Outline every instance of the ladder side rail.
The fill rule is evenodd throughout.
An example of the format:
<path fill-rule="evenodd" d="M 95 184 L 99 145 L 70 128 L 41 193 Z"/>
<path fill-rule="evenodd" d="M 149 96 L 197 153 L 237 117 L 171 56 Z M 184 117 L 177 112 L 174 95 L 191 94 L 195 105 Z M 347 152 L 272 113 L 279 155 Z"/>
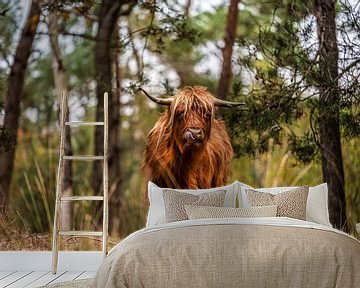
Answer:
<path fill-rule="evenodd" d="M 104 154 L 103 177 L 103 240 L 102 247 L 103 253 L 103 257 L 104 259 L 107 253 L 108 231 L 108 155 L 108 123 L 109 119 L 108 114 L 108 94 L 106 91 L 104 94 Z"/>
<path fill-rule="evenodd" d="M 58 233 L 60 222 L 60 199 L 62 188 L 62 181 L 61 181 L 63 174 L 63 157 L 65 150 L 65 143 L 64 139 L 65 135 L 65 124 L 64 126 L 66 112 L 67 108 L 67 96 L 64 90 L 62 93 L 60 110 L 61 109 L 59 125 L 60 125 L 60 136 L 59 159 L 57 175 L 56 196 L 54 219 L 52 249 L 52 273 L 55 274 L 57 273 L 58 256 L 59 244 Z"/>

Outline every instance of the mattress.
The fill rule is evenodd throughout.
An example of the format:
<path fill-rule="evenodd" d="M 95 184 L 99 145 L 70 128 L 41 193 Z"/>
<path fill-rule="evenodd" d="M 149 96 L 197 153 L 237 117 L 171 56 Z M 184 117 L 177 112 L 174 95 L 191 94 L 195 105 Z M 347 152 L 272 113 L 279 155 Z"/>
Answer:
<path fill-rule="evenodd" d="M 237 218 L 188 220 L 158 225 L 150 228 L 145 228 L 132 234 L 113 248 L 103 262 L 97 273 L 92 287 L 250 287 L 342 287 L 360 287 L 360 241 L 338 230 L 318 224 L 284 217 L 263 217 L 261 218 Z"/>

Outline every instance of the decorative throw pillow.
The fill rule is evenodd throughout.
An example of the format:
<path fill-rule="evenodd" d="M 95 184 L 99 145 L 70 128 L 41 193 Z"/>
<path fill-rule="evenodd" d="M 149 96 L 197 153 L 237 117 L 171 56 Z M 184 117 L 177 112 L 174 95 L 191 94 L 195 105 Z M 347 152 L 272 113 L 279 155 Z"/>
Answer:
<path fill-rule="evenodd" d="M 306 210 L 306 221 L 314 222 L 320 224 L 330 227 L 332 227 L 329 219 L 328 200 L 328 188 L 326 183 L 322 183 L 322 184 L 315 186 L 309 188 Z M 278 194 L 298 188 L 297 186 L 287 187 L 259 188 L 254 188 L 246 184 L 239 182 L 236 183 L 240 186 L 239 201 L 239 207 L 243 207 L 245 208 L 249 207 L 248 200 L 245 191 L 246 189 L 250 189 L 265 193 Z"/>
<path fill-rule="evenodd" d="M 166 223 L 165 212 L 165 207 L 163 197 L 163 191 L 171 188 L 163 188 L 159 187 L 155 184 L 149 181 L 148 186 L 148 197 L 150 204 L 149 210 L 148 211 L 146 227 L 151 227 L 159 224 Z M 215 192 L 221 190 L 225 190 L 226 194 L 223 206 L 228 207 L 236 207 L 236 197 L 240 192 L 240 186 L 237 181 L 229 185 L 214 188 L 206 189 L 172 189 L 172 190 L 187 194 L 198 195 L 205 193 Z"/>
<path fill-rule="evenodd" d="M 275 217 L 277 213 L 277 205 L 269 206 L 256 207 L 244 208 L 218 207 L 203 206 L 185 205 L 186 213 L 189 219 L 193 219 L 216 218 L 235 218 L 235 217 L 239 218 L 262 217 Z"/>
<path fill-rule="evenodd" d="M 275 195 L 270 193 L 258 192 L 254 190 L 249 189 L 245 190 L 250 206 L 261 206 L 278 205 L 277 216 L 284 217 L 288 217 L 302 220 L 306 220 L 306 208 L 307 200 L 309 189 L 306 185 L 298 188 Z"/>
<path fill-rule="evenodd" d="M 163 191 L 163 197 L 165 206 L 165 210 L 166 222 L 173 222 L 178 221 L 185 220 L 189 219 L 186 212 L 184 205 L 194 205 L 213 206 L 217 206 L 219 207 L 224 205 L 224 201 L 226 192 L 225 190 L 221 190 L 214 192 L 204 193 L 199 195 L 195 195 L 184 193 L 168 189 Z"/>

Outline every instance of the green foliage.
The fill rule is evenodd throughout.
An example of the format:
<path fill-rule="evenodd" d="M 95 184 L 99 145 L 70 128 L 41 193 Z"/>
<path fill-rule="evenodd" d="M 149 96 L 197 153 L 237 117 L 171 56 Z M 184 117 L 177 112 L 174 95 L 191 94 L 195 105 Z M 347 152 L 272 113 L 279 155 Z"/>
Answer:
<path fill-rule="evenodd" d="M 26 75 L 23 96 L 23 110 L 32 109 L 34 114 L 36 118 L 35 126 L 39 132 L 44 125 L 48 126 L 51 123 L 56 119 L 53 114 L 53 108 L 55 104 L 56 99 L 53 94 L 53 82 L 54 84 L 53 76 L 50 59 L 48 58 L 42 58 L 30 64 L 27 70 Z M 32 126 L 34 123 L 29 123 L 25 121 L 25 122 Z"/>
<path fill-rule="evenodd" d="M 157 54 L 164 64 L 175 70 L 180 79 L 180 86 L 195 85 L 202 85 L 208 87 L 210 91 L 216 92 L 216 79 L 211 75 L 209 71 L 199 72 L 195 71 L 198 64 L 206 61 L 205 56 L 206 45 L 212 42 L 215 43 L 223 38 L 224 24 L 227 11 L 225 5 L 221 4 L 212 11 L 197 14 L 190 17 L 185 15 L 183 9 L 182 5 L 174 5 L 170 2 L 159 2 L 154 6 L 148 4 L 141 6 L 142 10 L 135 10 L 130 19 L 130 25 L 134 31 L 139 30 L 142 37 L 145 38 L 145 43 L 150 51 Z M 144 10 L 148 17 L 145 18 L 149 28 L 144 28 Z M 142 56 L 142 51 L 138 54 Z M 167 79 L 163 81 L 165 83 Z"/>
<path fill-rule="evenodd" d="M 150 6 L 150 10 L 148 12 L 150 15 L 149 27 L 141 32 L 141 36 L 151 41 L 153 45 L 152 50 L 157 53 L 161 54 L 164 50 L 169 48 L 169 44 L 173 49 L 177 45 L 185 45 L 185 47 L 189 45 L 198 43 L 201 34 L 181 12 L 173 9 L 171 14 L 166 13 L 161 5 L 159 6 Z"/>
<path fill-rule="evenodd" d="M 341 111 L 340 118 L 340 123 L 343 129 L 343 134 L 346 139 L 350 139 L 358 137 L 360 134 L 360 110 L 357 103 L 353 109 L 353 107 L 349 109 L 344 109 Z"/>
<path fill-rule="evenodd" d="M 69 53 L 65 55 L 64 60 L 64 66 L 66 67 L 66 71 L 67 75 L 71 75 L 68 82 L 71 90 L 79 92 L 81 95 L 85 95 L 89 93 L 88 84 L 93 80 L 94 74 L 94 53 L 93 55 L 94 47 L 94 43 L 88 40 L 77 40 L 74 44 L 74 49 Z"/>
<path fill-rule="evenodd" d="M 359 155 L 360 151 L 360 138 L 354 138 L 347 142 L 343 144 L 343 155 L 347 155 L 344 157 L 345 175 L 346 195 L 347 219 L 349 230 L 354 235 L 356 223 L 360 223 L 360 181 L 358 181 L 358 177 L 360 169 L 360 159 Z"/>
<path fill-rule="evenodd" d="M 249 86 L 243 86 L 236 99 L 247 102 L 248 111 L 241 111 L 237 110 L 229 111 L 225 117 L 231 132 L 236 149 L 237 155 L 263 153 L 268 152 L 267 140 L 271 138 L 279 145 L 284 141 L 289 141 L 289 148 L 293 153 L 297 160 L 307 164 L 311 159 L 318 159 L 319 148 L 318 137 L 318 117 L 325 113 L 340 113 L 340 123 L 342 127 L 343 134 L 346 138 L 357 137 L 359 133 L 359 99 L 357 95 L 358 87 L 358 75 L 352 71 L 352 64 L 347 64 L 349 68 L 344 68 L 340 75 L 346 78 L 344 86 L 340 85 L 335 94 L 338 99 L 330 104 L 318 100 L 318 90 L 323 82 L 323 76 L 318 72 L 319 59 L 312 56 L 316 54 L 313 20 L 307 17 L 311 11 L 312 1 L 306 4 L 298 1 L 276 1 L 271 8 L 272 17 L 255 33 L 257 37 L 240 38 L 238 44 L 246 49 L 247 53 L 238 57 L 237 64 L 254 74 L 254 81 Z M 293 131 L 294 124 L 303 117 L 309 117 L 310 123 L 300 131 Z M 353 49 L 352 43 L 348 43 L 339 42 L 339 47 L 345 51 Z M 347 9 L 342 10 L 340 5 L 340 14 Z M 345 58 L 347 54 L 340 54 Z"/>
<path fill-rule="evenodd" d="M 316 156 L 319 155 L 318 150 L 319 148 L 311 133 L 307 132 L 302 136 L 298 137 L 294 136 L 290 136 L 289 139 L 289 146 L 291 151 L 292 151 L 295 158 L 296 159 L 302 163 L 310 163 L 316 159 Z"/>
<path fill-rule="evenodd" d="M 7 89 L 7 74 L 10 67 L 11 62 L 11 58 L 14 48 L 13 39 L 17 29 L 17 24 L 16 20 L 18 16 L 18 14 L 17 1 L 4 0 L 0 2 L 0 12 L 4 14 L 0 18 L 0 28 L 1 26 L 0 35 L 0 63 L 1 61 L 0 70 L 0 112 L 5 105 L 5 101 Z"/>
<path fill-rule="evenodd" d="M 304 112 L 301 105 L 297 105 L 298 101 L 292 97 L 287 96 L 286 87 L 282 86 L 283 83 L 276 83 L 277 80 L 273 71 L 267 70 L 263 73 L 267 73 L 272 79 L 268 78 L 259 84 L 259 88 L 251 94 L 235 98 L 246 103 L 246 110 L 238 110 L 236 109 L 224 111 L 223 114 L 228 126 L 236 147 L 235 152 L 239 155 L 249 154 L 254 155 L 258 152 L 263 153 L 268 151 L 267 142 L 271 139 L 275 140 L 275 144 L 280 144 L 283 137 L 286 136 L 286 124 L 294 122 L 302 117 Z"/>
<path fill-rule="evenodd" d="M 2 53 L 1 57 L 9 55 L 11 51 L 13 44 L 13 36 L 16 31 L 17 27 L 16 19 L 17 9 L 16 5 L 18 1 L 2 0 L 0 3 L 0 11 L 2 14 L 0 17 L 0 27 L 2 27 L 0 34 L 1 44 L 0 49 Z M 9 59 L 4 59 L 7 60 Z"/>
<path fill-rule="evenodd" d="M 202 44 L 212 41 L 213 42 L 220 40 L 225 36 L 223 35 L 226 21 L 227 11 L 227 7 L 221 3 L 218 7 L 214 7 L 213 11 L 208 11 L 195 15 L 188 19 L 194 26 L 196 30 L 200 32 L 201 39 L 198 41 Z"/>

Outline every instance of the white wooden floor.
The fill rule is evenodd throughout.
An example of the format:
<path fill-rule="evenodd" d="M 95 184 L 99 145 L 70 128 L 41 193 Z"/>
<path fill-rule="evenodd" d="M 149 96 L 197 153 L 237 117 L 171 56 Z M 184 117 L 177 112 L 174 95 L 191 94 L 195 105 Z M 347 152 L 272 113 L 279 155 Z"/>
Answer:
<path fill-rule="evenodd" d="M 26 288 L 45 286 L 51 284 L 79 279 L 93 278 L 102 261 L 102 253 L 97 251 L 81 252 L 60 252 L 59 255 L 58 270 L 57 274 L 52 274 L 51 269 L 51 252 L 49 251 L 26 252 L 22 251 L 0 251 L 0 288 L 17 288 L 28 287 Z"/>
<path fill-rule="evenodd" d="M 60 271 L 56 274 L 52 274 L 51 271 L 5 271 L 0 273 L 0 287 L 5 288 L 23 288 L 21 287 L 33 288 L 37 287 L 44 286 L 55 283 L 68 281 L 80 279 L 94 278 L 96 271 Z"/>

